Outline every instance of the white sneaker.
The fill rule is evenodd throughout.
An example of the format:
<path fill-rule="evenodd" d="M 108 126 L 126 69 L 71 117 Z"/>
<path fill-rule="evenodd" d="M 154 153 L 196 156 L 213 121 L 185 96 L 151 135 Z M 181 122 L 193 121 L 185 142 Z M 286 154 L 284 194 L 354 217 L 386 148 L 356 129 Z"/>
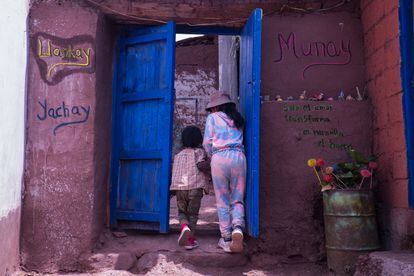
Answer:
<path fill-rule="evenodd" d="M 220 238 L 218 243 L 218 247 L 222 248 L 224 251 L 229 253 L 231 252 L 230 247 L 230 243 L 232 242 L 228 241 L 225 241 L 224 238 Z"/>
<path fill-rule="evenodd" d="M 179 238 L 178 239 L 178 243 L 180 246 L 184 246 L 188 244 L 187 243 L 189 239 L 191 232 L 190 228 L 186 225 L 183 227 L 182 227 Z"/>
<path fill-rule="evenodd" d="M 243 251 L 243 233 L 241 229 L 239 228 L 235 228 L 232 232 L 232 240 L 230 244 L 230 248 L 231 252 L 239 253 Z"/>

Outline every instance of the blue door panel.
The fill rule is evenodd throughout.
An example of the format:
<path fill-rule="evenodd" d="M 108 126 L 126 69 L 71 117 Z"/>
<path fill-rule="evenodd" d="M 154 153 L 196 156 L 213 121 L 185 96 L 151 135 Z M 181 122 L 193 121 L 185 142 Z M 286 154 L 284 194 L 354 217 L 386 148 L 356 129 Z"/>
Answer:
<path fill-rule="evenodd" d="M 127 46 L 127 56 L 126 60 L 127 64 L 126 81 L 126 93 L 147 93 L 152 91 L 150 90 L 159 90 L 168 89 L 168 87 L 165 76 L 166 72 L 165 70 L 166 66 L 166 41 L 164 40 L 155 41 L 141 44 L 132 44 Z"/>
<path fill-rule="evenodd" d="M 130 31 L 122 35 L 118 43 L 118 63 L 115 74 L 116 81 L 113 91 L 113 134 L 111 178 L 111 226 L 115 227 L 119 220 L 137 222 L 143 229 L 147 229 L 145 222 L 158 223 L 160 232 L 168 232 L 169 206 L 169 188 L 171 176 L 171 151 L 174 67 L 175 25 L 171 22 L 164 26 L 147 28 Z"/>
<path fill-rule="evenodd" d="M 162 131 L 159 131 L 158 125 L 162 123 L 162 119 L 167 115 L 163 110 L 163 106 L 166 103 L 156 100 L 154 101 L 139 101 L 123 104 L 122 117 L 122 134 L 123 138 L 121 149 L 127 151 L 134 151 L 145 150 L 158 151 L 162 150 Z"/>
<path fill-rule="evenodd" d="M 248 166 L 246 182 L 246 223 L 248 233 L 254 237 L 258 237 L 259 233 L 259 179 L 260 127 L 260 87 L 261 77 L 260 73 L 261 59 L 261 31 L 262 9 L 256 9 L 252 14 L 245 25 L 241 33 L 240 42 L 240 88 L 239 90 L 240 110 L 246 120 L 245 135 L 246 158 Z"/>

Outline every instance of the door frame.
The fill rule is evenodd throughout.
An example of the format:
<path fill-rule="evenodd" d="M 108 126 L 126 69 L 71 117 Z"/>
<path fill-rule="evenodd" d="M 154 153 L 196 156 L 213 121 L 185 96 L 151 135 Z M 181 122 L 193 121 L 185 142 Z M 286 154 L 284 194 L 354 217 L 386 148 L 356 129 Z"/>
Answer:
<path fill-rule="evenodd" d="M 212 26 L 198 26 L 176 25 L 175 28 L 175 34 L 191 34 L 214 35 L 241 36 L 243 28 L 232 28 Z M 113 101 L 116 96 L 114 92 L 117 89 L 119 73 L 117 69 L 119 65 L 119 60 L 117 59 L 119 52 L 118 47 L 119 43 L 117 43 L 115 48 L 116 50 L 114 57 L 114 66 L 113 78 L 114 82 L 113 89 Z M 121 38 L 127 32 L 134 32 L 137 28 L 151 27 L 146 25 L 121 25 L 119 29 L 118 35 L 117 42 L 119 42 Z M 113 168 L 111 168 L 111 174 L 110 181 L 109 194 L 110 198 L 115 196 L 112 190 L 114 178 L 113 180 Z M 111 213 L 109 214 L 111 225 L 116 225 L 116 217 Z M 116 138 L 112 138 L 112 146 L 120 141 Z M 116 124 L 113 119 L 112 124 L 112 132 Z M 166 215 L 169 217 L 169 213 L 170 205 L 168 201 L 168 211 Z M 162 229 L 165 231 L 159 231 L 162 233 L 168 232 L 168 226 L 167 229 Z M 111 163 L 114 154 L 111 149 Z M 169 154 L 172 155 L 172 147 L 171 145 Z M 111 199 L 110 204 L 113 204 L 115 201 Z M 113 206 L 110 205 L 110 211 L 113 210 Z M 172 136 L 169 142 L 172 145 Z M 175 58 L 173 66 L 175 71 Z M 170 166 L 170 174 L 172 169 Z M 257 225 L 257 229 L 260 227 Z M 114 115 L 111 116 L 114 118 Z M 174 82 L 174 78 L 172 81 Z"/>
<path fill-rule="evenodd" d="M 400 38 L 401 66 L 401 75 L 403 92 L 402 99 L 406 144 L 407 163 L 408 177 L 408 199 L 409 207 L 413 209 L 414 207 L 414 137 L 414 63 L 412 59 L 414 55 L 414 34 L 413 25 L 414 19 L 413 12 L 413 4 L 412 0 L 400 0 L 399 10 L 400 30 Z"/>

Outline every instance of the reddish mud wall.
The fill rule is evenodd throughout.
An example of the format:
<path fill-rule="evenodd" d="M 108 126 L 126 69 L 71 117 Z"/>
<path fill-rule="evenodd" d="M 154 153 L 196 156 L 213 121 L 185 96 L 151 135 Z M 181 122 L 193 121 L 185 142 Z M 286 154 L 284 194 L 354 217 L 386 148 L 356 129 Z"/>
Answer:
<path fill-rule="evenodd" d="M 314 261 L 324 257 L 324 243 L 323 220 L 321 192 L 316 179 L 306 164 L 307 159 L 321 157 L 330 164 L 347 159 L 345 148 L 349 145 L 366 153 L 370 153 L 372 138 L 370 101 L 292 101 L 274 102 L 275 95 L 281 95 L 283 100 L 292 95 L 296 100 L 304 89 L 308 96 L 321 92 L 327 97 L 337 98 L 341 89 L 348 95 L 357 96 L 356 85 L 362 94 L 365 79 L 364 70 L 362 24 L 359 18 L 359 9 L 353 11 L 333 12 L 324 14 L 298 15 L 272 15 L 263 17 L 262 62 L 262 96 L 265 101 L 262 106 L 261 123 L 261 170 L 260 193 L 260 237 L 256 245 L 258 249 L 277 254 L 285 254 L 292 257 L 303 258 Z M 322 119 L 318 122 L 295 122 L 308 117 Z"/>
<path fill-rule="evenodd" d="M 196 125 L 203 130 L 207 114 L 205 108 L 210 94 L 218 89 L 218 42 L 217 37 L 210 36 L 191 38 L 177 42 L 176 51 L 175 84 L 174 128 L 174 144 L 173 153 L 177 152 L 181 145 L 181 130 L 185 127 L 191 125 Z"/>
<path fill-rule="evenodd" d="M 110 30 L 97 12 L 85 6 L 81 6 L 75 2 L 36 1 L 31 8 L 29 18 L 29 32 L 30 40 L 28 76 L 26 162 L 21 241 L 22 262 L 27 268 L 43 271 L 71 271 L 83 268 L 79 260 L 82 254 L 88 252 L 102 229 L 104 221 L 108 167 L 110 112 L 111 66 L 112 60 Z"/>
<path fill-rule="evenodd" d="M 355 87 L 359 87 L 361 94 L 364 87 L 364 80 L 363 39 L 361 22 L 356 11 L 354 13 L 343 12 L 323 14 L 283 16 L 279 15 L 267 16 L 263 17 L 262 76 L 262 96 L 269 95 L 272 100 L 277 95 L 281 95 L 284 100 L 290 96 L 297 100 L 302 92 L 306 89 L 308 98 L 316 93 L 324 93 L 326 97 L 332 97 L 337 98 L 341 90 L 356 97 L 357 95 Z"/>
<path fill-rule="evenodd" d="M 379 162 L 379 203 L 381 218 L 382 235 L 386 249 L 411 249 L 414 243 L 414 212 L 408 208 L 408 183 L 406 149 L 402 101 L 402 91 L 400 71 L 401 61 L 400 53 L 399 36 L 398 0 L 381 1 L 376 0 L 372 1 L 361 1 L 362 18 L 365 44 L 366 79 L 368 83 L 368 90 L 372 98 L 374 117 L 373 127 L 374 131 L 374 152 L 380 155 Z"/>
<path fill-rule="evenodd" d="M 260 238 L 259 243 L 260 249 L 278 254 L 285 254 L 291 257 L 302 257 L 312 261 L 323 258 L 324 248 L 323 214 L 321 193 L 316 177 L 311 169 L 306 164 L 309 158 L 323 158 L 328 165 L 347 160 L 347 155 L 344 149 L 350 145 L 355 148 L 362 149 L 365 154 L 369 153 L 371 142 L 371 108 L 369 102 L 331 101 L 316 102 L 294 101 L 288 102 L 268 102 L 263 104 L 261 120 L 261 170 L 260 203 Z"/>
<path fill-rule="evenodd" d="M 11 275 L 14 271 L 18 270 L 19 264 L 19 249 L 20 227 L 20 207 L 13 210 L 8 213 L 7 216 L 0 218 L 0 236 L 2 237 L 0 240 L 0 248 L 3 248 L 0 252 L 0 275 Z"/>
<path fill-rule="evenodd" d="M 29 268 L 45 271 L 82 269 L 81 256 L 90 250 L 102 227 L 104 220 L 108 165 L 110 116 L 111 44 L 113 30 L 110 23 L 102 20 L 101 14 L 74 1 L 38 1 L 32 6 L 29 22 L 30 47 L 28 85 L 26 166 L 22 232 L 22 263 Z M 335 148 L 319 146 L 322 138 L 315 135 L 300 136 L 306 126 L 285 120 L 284 103 L 267 102 L 263 105 L 262 118 L 262 156 L 260 201 L 261 235 L 254 248 L 265 251 L 316 260 L 323 254 L 323 239 L 320 208 L 320 194 L 311 173 L 305 165 L 306 158 L 320 156 L 332 162 L 344 157 L 344 152 Z M 302 89 L 319 90 L 328 94 L 342 88 L 351 91 L 353 86 L 362 84 L 360 71 L 362 67 L 360 27 L 356 20 L 359 12 L 351 10 L 345 13 L 335 13 L 312 15 L 274 15 L 264 17 L 262 79 L 264 96 L 274 96 L 278 94 L 298 96 Z M 355 147 L 367 148 L 370 143 L 369 126 L 370 119 L 368 102 L 323 102 L 332 105 L 333 110 L 320 115 L 329 118 L 329 122 L 311 128 L 326 130 L 335 128 L 343 133 L 343 137 L 327 137 L 326 145 L 330 145 L 329 138 L 337 145 L 352 143 Z M 312 75 L 312 79 L 300 80 L 303 68 L 320 60 L 324 63 L 332 57 L 318 56 L 307 59 L 293 57 L 291 52 L 284 55 L 283 62 L 275 62 L 279 48 L 278 33 L 290 34 L 290 29 L 297 31 L 299 43 L 324 41 L 326 50 L 333 49 L 329 41 L 334 40 L 336 55 L 338 45 L 347 45 L 349 39 L 351 48 L 344 46 L 334 61 L 348 63 L 341 65 L 331 65 L 329 71 L 322 65 L 313 65 L 304 73 Z M 195 59 L 199 65 L 198 57 L 182 54 L 177 48 L 177 61 L 183 66 L 177 69 L 177 80 L 188 81 L 182 73 L 187 71 L 192 76 L 203 76 L 193 71 Z M 192 79 L 184 95 L 192 97 L 200 90 L 204 93 L 197 80 Z M 302 107 L 309 102 L 291 102 L 303 109 L 298 115 L 319 115 L 320 111 L 308 111 Z M 324 81 L 332 77 L 332 70 L 338 73 L 338 89 L 332 81 Z M 296 83 L 287 83 L 289 78 L 282 79 L 282 74 L 290 74 L 296 78 Z M 209 84 L 210 76 L 204 84 L 216 89 L 218 84 Z M 331 26 L 326 32 L 320 32 L 321 27 Z M 170 17 L 174 16 L 174 9 L 170 7 Z M 311 33 L 317 34 L 316 38 L 307 35 Z M 352 49 L 352 60 L 347 56 Z M 306 32 L 301 30 L 300 26 L 306 26 Z M 214 61 L 206 59 L 207 65 Z M 348 85 L 352 88 L 340 87 Z"/>

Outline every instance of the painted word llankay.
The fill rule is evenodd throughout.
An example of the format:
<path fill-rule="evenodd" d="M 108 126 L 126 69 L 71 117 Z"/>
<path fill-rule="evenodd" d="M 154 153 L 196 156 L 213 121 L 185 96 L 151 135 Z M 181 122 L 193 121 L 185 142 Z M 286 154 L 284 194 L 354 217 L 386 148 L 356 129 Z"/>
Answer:
<path fill-rule="evenodd" d="M 56 135 L 56 132 L 59 128 L 70 125 L 84 123 L 88 120 L 90 112 L 90 106 L 85 107 L 81 105 L 76 105 L 70 106 L 66 105 L 64 101 L 62 101 L 62 104 L 56 107 L 48 107 L 46 98 L 43 103 L 39 101 L 38 103 L 42 109 L 41 114 L 37 114 L 37 118 L 41 121 L 47 120 L 45 119 L 50 118 L 53 120 L 56 120 L 60 118 L 66 118 L 70 120 L 66 122 L 61 123 L 54 127 L 53 134 Z"/>
<path fill-rule="evenodd" d="M 62 61 L 51 64 L 47 71 L 47 76 L 51 76 L 52 70 L 58 66 L 71 66 L 86 67 L 90 65 L 91 61 L 91 48 L 84 49 L 82 48 L 74 48 L 70 45 L 67 47 L 61 47 L 53 45 L 50 40 L 43 40 L 39 38 L 38 41 L 38 54 L 39 58 L 46 58 L 57 57 L 62 58 Z"/>

